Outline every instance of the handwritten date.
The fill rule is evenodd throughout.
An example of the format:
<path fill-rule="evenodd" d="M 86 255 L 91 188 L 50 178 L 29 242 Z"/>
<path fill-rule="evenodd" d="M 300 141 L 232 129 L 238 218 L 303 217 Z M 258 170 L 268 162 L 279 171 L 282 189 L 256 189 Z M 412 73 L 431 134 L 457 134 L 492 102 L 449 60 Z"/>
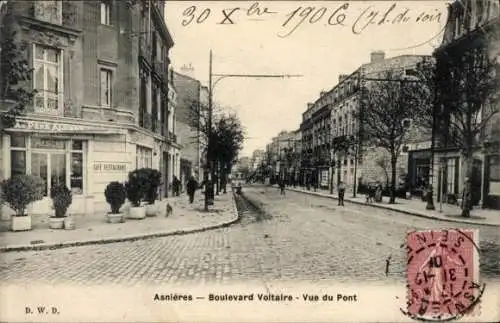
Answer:
<path fill-rule="evenodd" d="M 399 6 L 395 3 L 384 8 L 380 6 L 376 7 L 372 5 L 360 8 L 353 8 L 348 1 L 333 7 L 301 6 L 297 7 L 285 14 L 281 24 L 282 29 L 278 36 L 284 38 L 291 35 L 301 28 L 307 25 L 323 24 L 327 26 L 349 27 L 354 35 L 359 35 L 371 27 L 377 26 L 413 23 L 441 23 L 442 13 L 436 9 L 432 12 L 422 12 L 412 11 L 408 8 Z M 199 8 L 193 5 L 185 9 L 183 13 L 182 26 L 188 26 L 194 24 L 201 24 L 210 19 L 220 25 L 233 25 L 243 19 L 259 21 L 272 16 L 278 16 L 280 14 L 255 1 L 250 7 L 233 7 L 223 9 L 218 13 L 209 8 Z"/>
<path fill-rule="evenodd" d="M 219 21 L 218 24 L 236 24 L 234 15 L 242 11 L 246 17 L 261 17 L 267 15 L 274 14 L 278 13 L 272 11 L 267 7 L 261 7 L 259 2 L 254 2 L 250 7 L 246 8 L 238 7 L 222 9 L 221 11 L 222 15 L 222 20 Z M 202 23 L 211 16 L 212 12 L 211 8 L 207 8 L 200 10 L 194 5 L 185 9 L 183 13 L 184 18 L 181 25 L 186 26 L 190 25 L 194 21 L 198 24 Z"/>

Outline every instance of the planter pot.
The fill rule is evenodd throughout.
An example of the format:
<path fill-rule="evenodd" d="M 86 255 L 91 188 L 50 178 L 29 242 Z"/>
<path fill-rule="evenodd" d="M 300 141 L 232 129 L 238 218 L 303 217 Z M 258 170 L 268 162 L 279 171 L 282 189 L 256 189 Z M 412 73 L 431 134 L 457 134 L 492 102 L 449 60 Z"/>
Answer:
<path fill-rule="evenodd" d="M 146 216 L 146 208 L 141 206 L 137 207 L 130 207 L 129 211 L 128 218 L 133 219 L 144 219 Z"/>
<path fill-rule="evenodd" d="M 50 217 L 49 220 L 49 228 L 52 229 L 63 229 L 64 227 L 64 222 L 65 218 L 60 218 Z"/>
<path fill-rule="evenodd" d="M 107 222 L 110 223 L 123 223 L 124 221 L 124 214 L 122 213 L 108 213 L 107 216 Z"/>
<path fill-rule="evenodd" d="M 67 230 L 74 230 L 76 226 L 75 223 L 75 219 L 73 217 L 69 216 L 64 219 L 64 228 Z"/>
<path fill-rule="evenodd" d="M 151 217 L 157 216 L 157 210 L 158 208 L 156 204 L 149 204 L 145 206 L 146 210 L 146 216 Z"/>
<path fill-rule="evenodd" d="M 32 216 L 29 215 L 25 216 L 12 216 L 11 219 L 11 227 L 12 231 L 24 231 L 31 230 L 31 217 Z"/>

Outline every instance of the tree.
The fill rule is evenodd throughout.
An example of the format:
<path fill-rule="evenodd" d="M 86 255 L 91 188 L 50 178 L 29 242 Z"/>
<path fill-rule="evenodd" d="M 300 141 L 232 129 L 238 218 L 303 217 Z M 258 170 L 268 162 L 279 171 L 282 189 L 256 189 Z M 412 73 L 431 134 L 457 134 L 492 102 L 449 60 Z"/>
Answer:
<path fill-rule="evenodd" d="M 219 116 L 214 125 L 212 133 L 212 152 L 209 154 L 216 163 L 218 167 L 218 178 L 217 193 L 219 190 L 220 186 L 224 187 L 224 193 L 226 190 L 227 176 L 231 171 L 233 164 L 237 161 L 238 155 L 242 147 L 244 139 L 244 131 L 240 121 L 235 114 L 228 114 Z"/>
<path fill-rule="evenodd" d="M 0 135 L 7 128 L 14 127 L 16 118 L 24 114 L 26 105 L 31 102 L 36 91 L 29 86 L 27 82 L 31 81 L 33 69 L 31 69 L 26 55 L 28 44 L 21 42 L 17 35 L 15 19 L 10 11 L 9 4 L 4 4 L 0 9 L 0 44 L 0 73 L 1 77 L 0 82 Z"/>
<path fill-rule="evenodd" d="M 432 104 L 422 104 L 422 102 L 428 102 L 430 93 L 428 90 L 422 91 L 421 88 L 426 86 L 418 82 L 409 81 L 404 79 L 402 73 L 395 70 L 389 70 L 384 73 L 379 81 L 370 81 L 370 87 L 362 86 L 361 91 L 361 108 L 358 112 L 358 119 L 360 123 L 360 138 L 363 143 L 384 149 L 389 153 L 390 157 L 391 174 L 390 187 L 390 199 L 389 203 L 395 203 L 396 184 L 397 178 L 396 169 L 397 161 L 403 146 L 406 141 L 409 128 L 408 122 L 420 116 L 423 112 L 427 115 L 432 115 Z"/>
<path fill-rule="evenodd" d="M 484 141 L 488 126 L 493 118 L 498 112 L 498 98 L 499 78 L 497 73 L 498 64 L 495 57 L 490 57 L 490 48 L 488 44 L 492 41 L 487 39 L 467 51 L 449 52 L 437 58 L 436 67 L 438 100 L 439 104 L 437 107 L 439 118 L 436 131 L 440 134 L 449 147 L 455 147 L 459 148 L 464 161 L 465 177 L 463 192 L 463 199 L 462 216 L 469 217 L 472 206 L 472 191 L 471 182 L 473 171 L 473 155 L 481 146 Z"/>
<path fill-rule="evenodd" d="M 389 173 L 388 171 L 390 167 L 390 163 L 389 158 L 385 155 L 379 155 L 375 160 L 375 164 L 381 168 L 384 173 L 386 181 L 386 186 L 389 186 Z"/>

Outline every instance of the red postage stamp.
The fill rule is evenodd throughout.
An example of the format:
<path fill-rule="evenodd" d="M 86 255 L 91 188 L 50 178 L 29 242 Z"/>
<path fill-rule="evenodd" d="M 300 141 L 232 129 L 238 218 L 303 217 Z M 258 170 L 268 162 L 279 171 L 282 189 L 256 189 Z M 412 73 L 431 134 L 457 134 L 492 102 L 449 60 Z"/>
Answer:
<path fill-rule="evenodd" d="M 407 235 L 406 247 L 407 251 L 407 274 L 408 284 L 407 315 L 415 319 L 440 321 L 452 319 L 475 313 L 479 310 L 477 306 L 484 290 L 484 285 L 479 282 L 479 263 L 478 230 L 467 230 L 451 229 L 446 230 L 411 232 Z"/>

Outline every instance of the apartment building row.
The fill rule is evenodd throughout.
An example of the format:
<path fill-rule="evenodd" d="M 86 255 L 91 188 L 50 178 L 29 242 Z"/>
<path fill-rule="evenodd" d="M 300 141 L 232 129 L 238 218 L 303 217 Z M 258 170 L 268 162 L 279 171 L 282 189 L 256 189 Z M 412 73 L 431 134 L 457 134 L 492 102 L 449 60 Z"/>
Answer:
<path fill-rule="evenodd" d="M 442 43 L 431 56 L 405 55 L 387 58 L 382 51 L 372 52 L 370 62 L 362 65 L 352 73 L 339 75 L 338 83 L 329 91 L 323 91 L 313 103 L 307 104 L 297 136 L 296 144 L 290 145 L 287 132 L 281 132 L 267 147 L 267 158 L 271 164 L 270 168 L 275 176 L 293 177 L 296 182 L 304 184 L 308 182 L 314 186 L 334 189 L 339 181 L 343 181 L 349 189 L 354 190 L 355 184 L 379 181 L 388 182 L 391 171 L 388 152 L 381 148 L 355 144 L 346 152 L 335 152 L 334 144 L 336 140 L 356 137 L 359 130 L 359 121 L 356 117 L 362 103 L 362 88 L 370 90 L 370 83 L 384 81 L 388 71 L 398 74 L 401 79 L 418 77 L 414 67 L 423 60 L 431 60 L 435 63 L 437 73 L 443 77 L 453 76 L 453 69 L 462 66 L 465 56 L 473 57 L 473 63 L 486 58 L 477 53 L 486 52 L 489 60 L 499 62 L 500 46 L 500 1 L 477 1 L 465 0 L 453 2 L 450 6 Z M 450 202 L 460 199 L 467 175 L 463 147 L 457 140 L 467 140 L 458 136 L 456 127 L 452 127 L 457 109 L 448 102 L 438 100 L 433 106 L 433 127 L 418 127 L 410 121 L 409 127 L 396 169 L 397 177 L 411 187 L 421 187 L 431 183 L 437 201 Z M 477 117 L 473 116 L 479 123 L 486 118 L 492 117 L 483 129 L 472 138 L 473 160 L 472 174 L 470 178 L 472 189 L 472 198 L 474 206 L 500 209 L 500 116 L 498 102 L 487 100 L 477 112 Z M 282 148 L 294 151 L 296 159 L 300 159 L 300 172 L 294 176 L 276 165 L 286 165 L 286 158 L 282 157 Z M 449 85 L 445 82 L 436 88 L 437 94 L 449 91 Z M 289 143 L 280 147 L 280 138 Z M 460 93 L 454 93 L 455 97 L 460 97 Z"/>
<path fill-rule="evenodd" d="M 27 44 L 27 50 L 18 54 L 25 55 L 33 71 L 32 78 L 20 85 L 37 91 L 32 103 L 26 105 L 26 113 L 17 119 L 15 126 L 5 130 L 0 141 L 0 159 L 3 179 L 22 172 L 41 176 L 46 183 L 45 198 L 32 206 L 34 213 L 48 214 L 50 207 L 49 194 L 51 186 L 64 182 L 74 194 L 70 212 L 90 214 L 107 207 L 104 200 L 104 188 L 112 180 L 124 181 L 130 170 L 142 167 L 159 169 L 165 175 L 161 195 L 167 195 L 172 178 L 179 175 L 181 146 L 177 139 L 175 121 L 176 91 L 170 70 L 169 50 L 175 44 L 164 19 L 165 1 L 8 1 L 2 11 L 2 36 L 6 37 L 11 30 L 17 31 L 15 42 Z M 3 109 L 14 103 L 1 97 Z M 2 79 L 4 86 L 9 80 Z"/>
<path fill-rule="evenodd" d="M 388 168 L 388 152 L 380 148 L 355 145 L 348 151 L 342 151 L 334 147 L 333 142 L 349 137 L 355 140 L 359 129 L 359 121 L 357 116 L 361 103 L 361 87 L 369 88 L 371 82 L 382 82 L 389 81 L 386 76 L 388 71 L 404 76 L 413 76 L 417 63 L 426 57 L 414 55 L 405 55 L 387 58 L 382 51 L 371 52 L 370 62 L 362 65 L 352 73 L 340 75 L 337 84 L 330 90 L 321 92 L 319 98 L 308 106 L 302 117 L 302 122 L 300 128 L 302 135 L 302 167 L 301 176 L 321 188 L 337 187 L 339 181 L 343 181 L 350 190 L 354 189 L 356 183 L 380 181 L 385 184 L 389 172 Z M 408 154 L 408 146 L 400 157 L 397 169 L 397 177 L 407 176 Z M 420 137 L 416 144 L 421 146 L 430 145 L 430 135 Z M 410 137 L 409 141 L 416 141 Z"/>

